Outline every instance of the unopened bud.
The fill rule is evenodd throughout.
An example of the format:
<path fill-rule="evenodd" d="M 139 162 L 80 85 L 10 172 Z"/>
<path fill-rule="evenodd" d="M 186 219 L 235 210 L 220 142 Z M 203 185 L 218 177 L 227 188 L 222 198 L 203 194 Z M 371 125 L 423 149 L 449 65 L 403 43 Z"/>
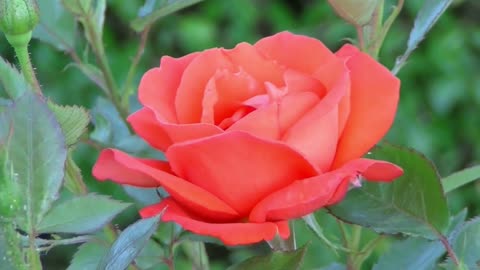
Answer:
<path fill-rule="evenodd" d="M 362 26 L 368 24 L 371 20 L 374 12 L 377 6 L 381 2 L 378 0 L 328 0 L 329 4 L 333 7 L 335 11 L 340 17 L 348 22 L 353 25 L 358 26 Z"/>
<path fill-rule="evenodd" d="M 18 35 L 27 33 L 32 31 L 35 27 L 39 21 L 39 12 L 37 4 L 35 0 L 0 0 L 0 29 L 7 35 Z"/>

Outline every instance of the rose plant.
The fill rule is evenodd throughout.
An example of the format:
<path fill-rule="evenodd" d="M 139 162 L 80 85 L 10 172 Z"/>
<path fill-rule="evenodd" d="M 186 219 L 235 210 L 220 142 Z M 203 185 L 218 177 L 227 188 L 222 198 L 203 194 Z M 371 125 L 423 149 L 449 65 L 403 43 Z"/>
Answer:
<path fill-rule="evenodd" d="M 100 180 L 111 179 L 117 183 L 141 187 L 163 187 L 171 196 L 140 211 L 143 217 L 152 217 L 166 208 L 162 220 L 175 222 L 190 231 L 220 238 L 226 245 L 245 244 L 272 239 L 277 233 L 283 238 L 289 237 L 290 232 L 286 221 L 304 216 L 322 207 L 337 203 L 344 197 L 351 183 L 356 184 L 361 177 L 373 181 L 390 181 L 402 175 L 402 169 L 388 162 L 362 158 L 384 135 L 392 124 L 398 103 L 400 82 L 386 68 L 352 45 L 346 45 L 334 54 L 318 40 L 288 32 L 283 32 L 260 40 L 254 46 L 243 42 L 230 50 L 216 48 L 178 58 L 163 57 L 159 67 L 149 70 L 142 78 L 139 88 L 139 99 L 144 107 L 127 118 L 135 132 L 155 148 L 165 153 L 167 161 L 136 158 L 115 149 L 103 150 L 93 170 L 94 176 Z"/>

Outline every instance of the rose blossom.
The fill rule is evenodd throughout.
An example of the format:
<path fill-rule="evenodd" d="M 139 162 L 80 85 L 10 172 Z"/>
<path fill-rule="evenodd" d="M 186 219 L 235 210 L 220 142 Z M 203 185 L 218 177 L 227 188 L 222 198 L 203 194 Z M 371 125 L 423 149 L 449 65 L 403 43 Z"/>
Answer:
<path fill-rule="evenodd" d="M 162 57 L 160 67 L 149 70 L 142 78 L 139 88 L 139 100 L 145 106 L 127 118 L 137 134 L 158 150 L 165 152 L 168 162 L 134 157 L 115 149 L 103 149 L 93 170 L 94 176 L 101 180 L 111 179 L 117 183 L 141 187 L 163 187 L 171 196 L 140 211 L 143 218 L 155 215 L 167 207 L 161 220 L 176 222 L 189 231 L 219 238 L 227 245 L 246 244 L 271 239 L 277 234 L 286 239 L 290 233 L 287 221 L 311 213 L 319 208 L 339 202 L 345 195 L 350 184 L 360 176 L 372 181 L 391 181 L 402 174 L 402 169 L 389 162 L 360 158 L 385 135 L 394 118 L 399 97 L 399 80 L 380 64 L 351 45 L 346 45 L 333 54 L 319 40 L 286 32 L 259 40 L 254 46 L 243 42 L 230 50 L 216 48 L 178 58 Z"/>

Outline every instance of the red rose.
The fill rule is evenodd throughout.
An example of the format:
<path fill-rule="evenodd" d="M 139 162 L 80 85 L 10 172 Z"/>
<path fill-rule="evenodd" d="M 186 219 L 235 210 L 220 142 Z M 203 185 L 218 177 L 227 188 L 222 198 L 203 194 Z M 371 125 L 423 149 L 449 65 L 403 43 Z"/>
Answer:
<path fill-rule="evenodd" d="M 284 32 L 261 40 L 254 45 L 242 43 L 230 50 L 216 48 L 178 58 L 162 57 L 160 67 L 149 70 L 142 79 L 139 88 L 139 98 L 144 107 L 130 116 L 128 120 L 137 134 L 158 150 L 165 152 L 168 162 L 136 158 L 114 149 L 103 150 L 92 172 L 100 180 L 111 179 L 121 184 L 145 187 L 163 186 L 171 197 L 140 211 L 143 217 L 155 215 L 168 206 L 163 216 L 163 221 L 173 221 L 190 231 L 219 238 L 227 245 L 245 244 L 272 239 L 277 233 L 284 238 L 290 236 L 287 220 L 297 218 L 339 201 L 344 197 L 351 181 L 356 181 L 359 175 L 373 181 L 390 181 L 402 174 L 401 168 L 387 162 L 360 158 L 382 138 L 392 124 L 399 97 L 399 80 L 380 64 L 351 45 L 346 45 L 334 54 L 316 39 Z"/>

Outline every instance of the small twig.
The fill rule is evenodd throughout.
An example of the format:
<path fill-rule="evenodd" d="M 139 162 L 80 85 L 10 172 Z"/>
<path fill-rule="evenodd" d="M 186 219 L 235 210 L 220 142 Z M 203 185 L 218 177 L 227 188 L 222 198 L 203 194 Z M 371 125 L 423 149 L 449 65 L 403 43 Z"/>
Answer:
<path fill-rule="evenodd" d="M 40 243 L 38 245 L 37 250 L 42 251 L 50 250 L 51 248 L 62 245 L 67 245 L 83 243 L 93 239 L 93 237 L 89 235 L 83 235 L 85 236 L 80 236 L 66 239 L 54 240 L 44 240 Z"/>
<path fill-rule="evenodd" d="M 355 26 L 355 27 L 357 34 L 358 41 L 359 45 L 361 51 L 365 51 L 366 49 L 366 47 L 364 35 L 364 31 L 363 26 L 359 25 Z"/>
<path fill-rule="evenodd" d="M 107 60 L 103 43 L 95 28 L 90 16 L 85 16 L 81 22 L 83 22 L 86 31 L 89 38 L 90 44 L 92 48 L 95 55 L 96 61 L 100 68 L 104 76 L 107 87 L 107 98 L 111 100 L 113 104 L 121 115 L 122 119 L 126 119 L 128 115 L 128 108 L 124 108 L 122 105 L 118 95 L 119 91 L 114 80 L 113 75 Z"/>
<path fill-rule="evenodd" d="M 81 139 L 81 143 L 82 142 L 90 146 L 99 151 L 105 148 L 102 144 L 98 143 L 98 142 L 88 138 L 84 138 L 86 139 Z"/>
<path fill-rule="evenodd" d="M 128 99 L 132 92 L 133 87 L 132 86 L 133 80 L 135 75 L 136 69 L 145 50 L 146 45 L 150 31 L 151 27 L 150 25 L 147 25 L 141 33 L 140 38 L 140 42 L 136 53 L 134 57 L 131 65 L 127 74 L 127 78 L 124 85 L 122 101 L 122 105 L 127 106 L 128 106 Z"/>
<path fill-rule="evenodd" d="M 374 46 L 372 50 L 376 55 L 378 55 L 381 47 L 385 39 L 385 38 L 393 23 L 400 13 L 402 9 L 404 4 L 404 0 L 398 0 L 398 2 L 396 6 L 390 15 L 387 20 L 386 20 L 381 33 L 377 40 L 375 41 Z"/>
<path fill-rule="evenodd" d="M 371 254 L 375 248 L 383 239 L 383 235 L 378 235 L 377 237 L 372 240 L 366 245 L 364 247 L 360 252 L 356 254 L 356 258 L 354 259 L 355 265 L 356 265 L 360 267 L 363 263 Z"/>

